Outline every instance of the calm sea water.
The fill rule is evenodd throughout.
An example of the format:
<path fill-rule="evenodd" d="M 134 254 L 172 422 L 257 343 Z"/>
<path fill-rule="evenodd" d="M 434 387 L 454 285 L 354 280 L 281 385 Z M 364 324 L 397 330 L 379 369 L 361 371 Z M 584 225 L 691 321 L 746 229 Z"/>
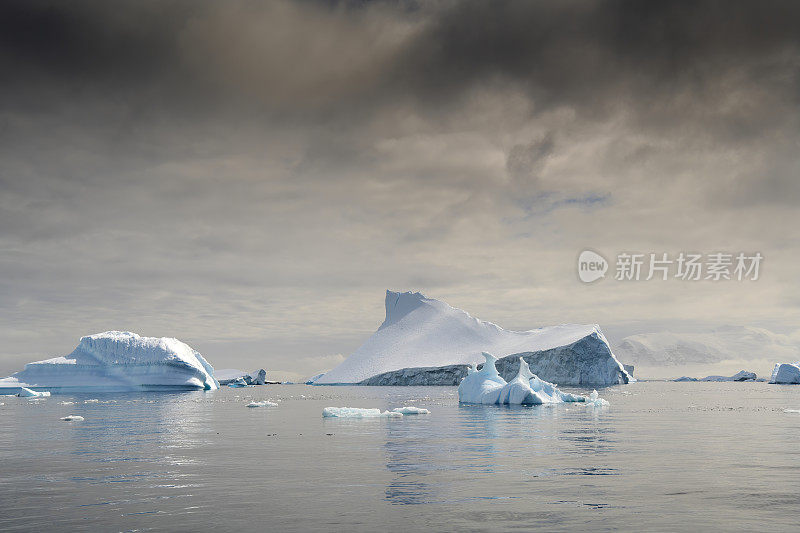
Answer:
<path fill-rule="evenodd" d="M 192 393 L 111 394 L 55 396 L 39 401 L 0 396 L 0 530 L 175 531 L 397 531 L 644 530 L 651 531 L 748 530 L 798 530 L 800 503 L 800 415 L 783 409 L 800 409 L 800 387 L 752 383 L 678 383 L 644 382 L 601 390 L 612 406 L 503 407 L 458 405 L 455 387 L 406 388 L 271 386 Z M 322 419 L 324 406 L 391 407 L 414 405 L 430 408 L 432 415 L 360 420 Z M 279 400 L 279 407 L 247 409 L 249 400 Z M 86 417 L 82 423 L 59 420 L 68 413 Z"/>

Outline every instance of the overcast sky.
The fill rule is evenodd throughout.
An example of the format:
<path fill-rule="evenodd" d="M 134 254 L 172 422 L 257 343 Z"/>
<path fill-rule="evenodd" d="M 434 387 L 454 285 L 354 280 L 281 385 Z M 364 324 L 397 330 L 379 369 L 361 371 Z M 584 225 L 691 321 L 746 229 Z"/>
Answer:
<path fill-rule="evenodd" d="M 261 367 L 300 377 L 333 367 L 382 322 L 384 289 L 420 291 L 511 329 L 570 322 L 598 323 L 613 336 L 696 325 L 755 324 L 780 332 L 794 331 L 800 322 L 800 210 L 800 4 L 796 2 L 458 2 L 201 2 L 44 2 L 0 2 L 0 371 L 5 376 L 28 360 L 69 353 L 82 335 L 113 329 L 180 338 L 203 352 L 216 367 Z M 615 281 L 608 278 L 586 286 L 576 277 L 576 255 L 587 246 L 613 260 L 618 252 L 761 252 L 764 258 L 758 282 Z"/>

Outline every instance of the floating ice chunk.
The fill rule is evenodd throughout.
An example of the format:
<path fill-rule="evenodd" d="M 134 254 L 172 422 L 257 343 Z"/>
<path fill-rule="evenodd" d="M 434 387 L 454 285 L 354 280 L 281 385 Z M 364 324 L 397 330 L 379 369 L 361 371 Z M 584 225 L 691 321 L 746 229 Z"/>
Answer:
<path fill-rule="evenodd" d="M 769 383 L 776 384 L 796 384 L 800 383 L 800 361 L 793 363 L 777 363 L 775 366 Z"/>
<path fill-rule="evenodd" d="M 63 401 L 59 403 L 61 404 L 59 405 L 73 405 L 76 403 L 72 401 Z"/>
<path fill-rule="evenodd" d="M 254 401 L 250 403 L 245 406 L 249 408 L 266 407 L 277 407 L 278 405 L 279 404 L 269 401 Z"/>
<path fill-rule="evenodd" d="M 82 337 L 77 347 L 68 355 L 26 364 L 23 370 L 0 380 L 0 390 L 23 387 L 56 388 L 60 391 L 121 390 L 162 390 L 166 388 L 182 390 L 211 390 L 219 388 L 213 376 L 215 370 L 199 353 L 177 339 L 144 337 L 130 332 L 109 331 Z"/>
<path fill-rule="evenodd" d="M 595 407 L 601 407 L 608 406 L 609 402 L 599 397 L 598 391 L 594 390 L 586 400 L 587 405 L 591 405 Z"/>
<path fill-rule="evenodd" d="M 530 379 L 537 377 L 530 372 L 529 366 L 521 356 L 518 374 L 513 380 L 502 387 L 497 403 L 503 404 L 524 405 L 539 405 L 545 403 L 545 399 L 532 389 L 530 385 Z"/>
<path fill-rule="evenodd" d="M 94 403 L 98 403 L 101 401 L 98 399 L 88 399 L 83 402 L 85 404 Z"/>
<path fill-rule="evenodd" d="M 800 409 L 784 409 L 783 412 L 786 413 L 800 413 Z"/>
<path fill-rule="evenodd" d="M 501 391 L 506 383 L 499 375 L 495 366 L 497 358 L 487 352 L 483 352 L 483 355 L 486 360 L 481 370 L 471 371 L 462 381 L 458 388 L 459 401 L 467 403 L 490 404 L 494 404 L 498 403 Z"/>
<path fill-rule="evenodd" d="M 228 387 L 234 388 L 238 388 L 247 387 L 248 386 L 244 378 L 240 377 L 235 380 L 229 383 Z"/>
<path fill-rule="evenodd" d="M 49 397 L 51 392 L 47 391 L 35 391 L 25 387 L 21 387 L 21 391 L 16 395 L 22 397 Z"/>
<path fill-rule="evenodd" d="M 327 407 L 323 409 L 322 417 L 327 418 L 378 418 L 382 417 L 391 418 L 398 418 L 403 416 L 403 413 L 392 411 L 385 411 L 381 412 L 380 409 L 372 408 L 331 407 Z"/>
<path fill-rule="evenodd" d="M 428 409 L 411 406 L 405 406 L 403 407 L 395 408 L 391 411 L 405 415 L 428 414 L 431 412 Z"/>
<path fill-rule="evenodd" d="M 595 402 L 595 405 L 608 405 L 608 402 L 597 397 L 586 397 L 560 391 L 554 384 L 542 380 L 532 372 L 524 358 L 520 357 L 518 375 L 511 382 L 507 383 L 498 375 L 495 366 L 496 358 L 485 352 L 486 362 L 481 370 L 476 372 L 471 372 L 463 379 L 458 391 L 460 402 L 465 403 L 496 404 L 513 404 L 536 405 L 569 402 Z"/>
<path fill-rule="evenodd" d="M 66 421 L 85 421 L 84 417 L 77 415 L 67 415 L 69 416 L 62 417 L 61 420 Z"/>

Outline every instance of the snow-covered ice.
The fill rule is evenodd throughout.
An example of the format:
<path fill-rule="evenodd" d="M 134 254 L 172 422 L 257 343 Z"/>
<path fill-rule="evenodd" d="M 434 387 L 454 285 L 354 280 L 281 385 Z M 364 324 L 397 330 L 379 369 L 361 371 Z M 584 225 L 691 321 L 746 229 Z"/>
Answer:
<path fill-rule="evenodd" d="M 77 415 L 67 415 L 69 416 L 62 417 L 61 420 L 66 421 L 81 421 L 85 420 L 84 417 Z"/>
<path fill-rule="evenodd" d="M 277 407 L 278 405 L 279 404 L 269 401 L 264 400 L 266 401 L 253 401 L 246 405 L 246 407 L 250 408 L 267 407 Z"/>
<path fill-rule="evenodd" d="M 383 417 L 388 418 L 398 418 L 403 416 L 403 413 L 392 411 L 382 411 L 376 408 L 363 408 L 341 407 L 327 407 L 323 409 L 322 416 L 325 418 L 379 418 Z"/>
<path fill-rule="evenodd" d="M 592 402 L 595 406 L 608 405 L 608 402 L 599 398 L 595 390 L 589 398 L 560 391 L 554 384 L 545 381 L 533 374 L 525 360 L 520 357 L 518 374 L 512 381 L 507 383 L 498 373 L 495 367 L 497 359 L 489 353 L 483 353 L 486 361 L 480 370 L 471 370 L 458 387 L 459 401 L 463 403 L 520 405 L 536 405 L 569 402 Z"/>
<path fill-rule="evenodd" d="M 598 391 L 593 390 L 589 397 L 585 400 L 587 405 L 591 405 L 597 407 L 601 407 L 608 406 L 609 402 L 599 397 Z"/>
<path fill-rule="evenodd" d="M 23 386 L 17 396 L 22 397 L 46 397 L 50 396 L 50 391 L 35 391 Z"/>
<path fill-rule="evenodd" d="M 411 406 L 405 406 L 401 407 L 395 408 L 391 411 L 407 415 L 431 414 L 428 409 Z"/>
<path fill-rule="evenodd" d="M 800 384 L 800 361 L 793 363 L 777 363 L 774 368 L 769 383 L 776 384 Z"/>
<path fill-rule="evenodd" d="M 243 377 L 240 377 L 236 379 L 227 384 L 228 387 L 235 388 L 240 388 L 247 387 L 248 385 L 244 379 Z"/>
<path fill-rule="evenodd" d="M 645 368 L 685 365 L 690 364 L 711 364 L 729 360 L 751 360 L 754 354 L 771 354 L 778 360 L 793 361 L 800 357 L 800 348 L 794 336 L 776 333 L 766 329 L 749 326 L 722 326 L 706 332 L 675 332 L 665 331 L 635 334 L 624 338 L 614 348 L 614 352 L 621 361 Z"/>
<path fill-rule="evenodd" d="M 706 382 L 732 382 L 755 381 L 757 380 L 757 375 L 753 372 L 742 370 L 731 376 L 712 375 L 701 378 L 696 378 L 685 376 L 674 379 L 675 382 L 695 382 L 699 381 Z"/>
<path fill-rule="evenodd" d="M 314 384 L 358 383 L 380 374 L 410 368 L 476 364 L 482 360 L 481 353 L 485 350 L 502 357 L 518 354 L 523 356 L 538 376 L 566 385 L 603 385 L 625 383 L 632 379 L 611 351 L 605 338 L 597 325 L 564 325 L 547 327 L 526 331 L 508 331 L 492 323 L 480 320 L 441 301 L 429 298 L 419 293 L 387 291 L 385 303 L 386 314 L 384 322 L 366 342 L 337 367 L 314 380 Z"/>
<path fill-rule="evenodd" d="M 129 332 L 109 331 L 83 337 L 74 351 L 68 355 L 26 364 L 24 370 L 0 380 L 0 391 L 34 387 L 45 388 L 57 392 L 115 390 L 207 390 L 219 388 L 214 376 L 214 369 L 198 352 L 177 339 L 145 337 Z"/>

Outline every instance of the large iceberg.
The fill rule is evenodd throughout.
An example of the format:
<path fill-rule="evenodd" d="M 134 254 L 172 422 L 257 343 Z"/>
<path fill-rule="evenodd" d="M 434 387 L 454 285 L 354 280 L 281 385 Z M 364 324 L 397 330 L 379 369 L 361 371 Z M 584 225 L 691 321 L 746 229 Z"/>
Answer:
<path fill-rule="evenodd" d="M 793 363 L 777 363 L 775 366 L 769 383 L 776 384 L 800 384 L 800 361 Z"/>
<path fill-rule="evenodd" d="M 28 363 L 22 371 L 0 380 L 0 391 L 16 392 L 25 388 L 43 388 L 56 392 L 140 390 L 215 390 L 220 386 L 214 377 L 214 369 L 198 352 L 177 339 L 145 337 L 129 332 L 109 331 L 83 337 L 76 349 L 69 355 L 36 362 Z"/>
<path fill-rule="evenodd" d="M 521 355 L 537 376 L 564 385 L 606 385 L 626 383 L 633 379 L 614 356 L 598 325 L 560 325 L 525 331 L 508 331 L 492 323 L 480 320 L 443 302 L 426 297 L 420 293 L 387 291 L 385 304 L 386 314 L 383 324 L 361 347 L 337 367 L 314 380 L 314 384 L 357 384 L 379 375 L 384 375 L 369 384 L 405 384 L 410 378 L 414 384 L 457 385 L 466 373 L 468 365 L 482 362 L 481 352 L 488 351 L 501 357 L 497 367 L 501 374 L 511 380 L 518 370 L 518 360 Z"/>
<path fill-rule="evenodd" d="M 554 384 L 545 381 L 533 374 L 525 360 L 520 356 L 519 361 L 519 369 L 516 377 L 507 383 L 499 374 L 496 368 L 497 359 L 489 353 L 483 352 L 486 361 L 480 370 L 472 369 L 458 387 L 459 402 L 465 403 L 515 405 L 535 405 L 570 402 L 585 402 L 590 401 L 596 405 L 607 405 L 606 400 L 599 399 L 595 391 L 590 399 L 585 397 L 560 391 Z"/>

